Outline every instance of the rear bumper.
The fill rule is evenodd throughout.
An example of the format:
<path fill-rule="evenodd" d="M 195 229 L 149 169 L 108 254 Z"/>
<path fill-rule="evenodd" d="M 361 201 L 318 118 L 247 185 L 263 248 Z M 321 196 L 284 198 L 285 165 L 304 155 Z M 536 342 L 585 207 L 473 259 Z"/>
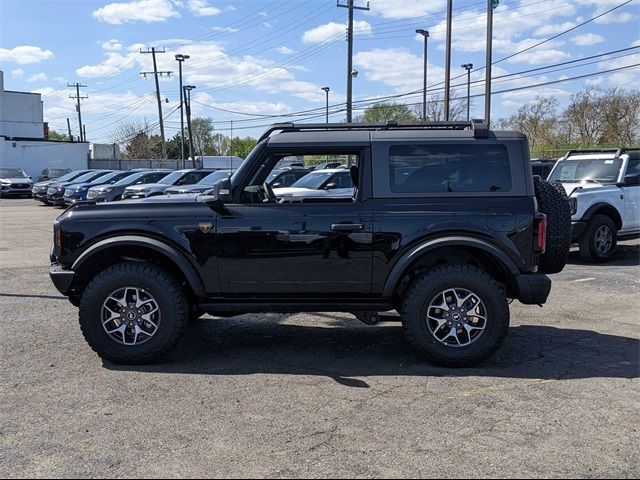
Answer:
<path fill-rule="evenodd" d="M 71 285 L 73 281 L 75 276 L 75 272 L 71 270 L 64 270 L 60 265 L 53 263 L 50 268 L 50 277 L 56 288 L 62 294 L 67 296 L 71 294 Z"/>
<path fill-rule="evenodd" d="M 551 280 L 547 275 L 536 273 L 531 274 L 523 274 L 514 276 L 517 290 L 517 299 L 524 304 L 544 304 L 546 302 L 551 290 Z"/>

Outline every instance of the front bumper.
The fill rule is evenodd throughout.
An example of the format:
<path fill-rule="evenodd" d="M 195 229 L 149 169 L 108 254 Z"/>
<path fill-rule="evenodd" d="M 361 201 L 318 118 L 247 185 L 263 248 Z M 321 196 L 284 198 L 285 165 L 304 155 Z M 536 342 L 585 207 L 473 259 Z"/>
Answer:
<path fill-rule="evenodd" d="M 546 302 L 551 290 L 551 279 L 546 275 L 538 273 L 534 273 L 530 274 L 515 275 L 515 286 L 517 290 L 516 298 L 522 303 L 527 305 L 544 304 Z"/>
<path fill-rule="evenodd" d="M 85 199 L 81 197 L 64 197 L 64 204 L 68 205 L 69 206 L 74 205 L 80 203 L 85 203 L 89 202 Z"/>
<path fill-rule="evenodd" d="M 68 270 L 63 269 L 59 264 L 53 263 L 50 268 L 50 277 L 56 288 L 60 293 L 67 296 L 71 294 L 71 285 L 73 281 L 75 276 L 75 272 Z"/>
<path fill-rule="evenodd" d="M 3 185 L 0 187 L 3 195 L 31 195 L 32 185 L 25 187 L 18 187 L 11 185 Z"/>
<path fill-rule="evenodd" d="M 65 201 L 63 195 L 64 194 L 47 194 L 46 198 L 48 202 L 58 206 L 65 205 Z"/>

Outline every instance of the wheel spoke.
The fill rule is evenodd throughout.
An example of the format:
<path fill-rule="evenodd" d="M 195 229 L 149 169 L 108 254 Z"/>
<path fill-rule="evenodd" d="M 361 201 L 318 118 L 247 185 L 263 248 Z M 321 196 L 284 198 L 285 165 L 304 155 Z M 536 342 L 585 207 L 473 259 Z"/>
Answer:
<path fill-rule="evenodd" d="M 154 297 L 140 288 L 129 286 L 113 291 L 102 304 L 102 320 L 104 331 L 116 342 L 129 346 L 137 345 L 145 342 L 155 335 L 159 327 L 160 321 L 160 306 Z"/>

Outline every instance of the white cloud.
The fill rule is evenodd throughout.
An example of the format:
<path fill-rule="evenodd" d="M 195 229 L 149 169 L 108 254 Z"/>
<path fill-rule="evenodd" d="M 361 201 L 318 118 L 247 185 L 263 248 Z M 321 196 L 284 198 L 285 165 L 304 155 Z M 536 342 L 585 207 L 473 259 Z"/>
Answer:
<path fill-rule="evenodd" d="M 199 16 L 212 16 L 220 14 L 222 11 L 216 7 L 212 6 L 205 0 L 190 0 L 188 3 L 188 8 L 194 15 Z"/>
<path fill-rule="evenodd" d="M 578 35 L 571 38 L 571 41 L 575 44 L 579 46 L 589 46 L 604 42 L 605 38 L 603 36 L 591 33 L 586 33 L 584 34 Z"/>
<path fill-rule="evenodd" d="M 276 49 L 277 52 L 283 54 L 288 55 L 296 53 L 296 51 L 285 46 L 283 46 Z"/>
<path fill-rule="evenodd" d="M 46 81 L 48 77 L 45 73 L 41 72 L 41 73 L 34 74 L 29 77 L 27 81 L 30 82 L 37 82 Z"/>
<path fill-rule="evenodd" d="M 19 68 L 18 69 L 12 70 L 11 73 L 12 78 L 19 78 L 23 77 L 24 73 L 23 69 Z"/>
<path fill-rule="evenodd" d="M 620 25 L 621 24 L 628 23 L 637 19 L 637 16 L 632 14 L 628 12 L 612 12 L 595 20 L 594 23 L 607 25 L 610 24 Z"/>
<path fill-rule="evenodd" d="M 104 50 L 111 51 L 118 51 L 122 50 L 123 46 L 123 45 L 120 41 L 113 39 L 101 43 L 101 45 Z"/>
<path fill-rule="evenodd" d="M 157 22 L 162 22 L 173 17 L 181 17 L 180 13 L 175 10 L 172 3 L 168 0 L 138 0 L 126 3 L 114 3 L 108 4 L 94 11 L 93 16 L 103 22 L 116 25 L 132 22 L 141 21 L 146 23 Z"/>
<path fill-rule="evenodd" d="M 77 69 L 76 74 L 82 77 L 88 78 L 106 76 L 112 75 L 120 72 L 122 68 L 127 69 L 136 66 L 128 61 L 132 54 L 125 56 L 115 52 L 107 52 L 107 59 L 102 63 L 95 65 L 86 65 Z"/>
<path fill-rule="evenodd" d="M 224 27 L 220 26 L 215 26 L 210 29 L 215 32 L 234 33 L 240 31 L 236 28 L 235 28 L 227 26 Z"/>
<path fill-rule="evenodd" d="M 611 86 L 627 88 L 633 88 L 640 83 L 640 71 L 637 67 L 613 73 L 606 74 L 606 80 Z M 624 67 L 630 67 L 639 63 L 640 63 L 640 54 L 636 54 L 623 57 L 599 62 L 598 65 L 601 70 L 607 70 Z"/>
<path fill-rule="evenodd" d="M 331 22 L 319 26 L 305 32 L 302 37 L 303 43 L 321 43 L 346 32 L 347 26 L 345 23 L 340 23 Z M 365 21 L 354 21 L 354 35 L 370 35 L 372 31 L 371 25 Z"/>
<path fill-rule="evenodd" d="M 554 35 L 561 32 L 568 30 L 576 25 L 573 21 L 567 21 L 562 23 L 556 24 L 550 24 L 544 25 L 536 30 L 533 35 L 542 37 Z"/>
<path fill-rule="evenodd" d="M 38 62 L 54 58 L 53 52 L 49 50 L 44 50 L 39 47 L 24 45 L 9 49 L 0 48 L 0 61 L 14 62 L 20 64 L 38 63 Z"/>
<path fill-rule="evenodd" d="M 439 12 L 446 11 L 446 0 L 380 0 L 371 5 L 371 9 L 370 14 L 380 16 L 391 19 L 398 19 L 413 18 Z"/>

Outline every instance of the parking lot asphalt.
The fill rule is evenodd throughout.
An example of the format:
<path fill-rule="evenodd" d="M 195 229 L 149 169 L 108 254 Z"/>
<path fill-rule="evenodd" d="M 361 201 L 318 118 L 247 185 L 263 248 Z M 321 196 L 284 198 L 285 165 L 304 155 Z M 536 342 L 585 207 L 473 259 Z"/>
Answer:
<path fill-rule="evenodd" d="M 554 288 L 545 308 L 511 304 L 512 325 L 503 348 L 480 368 L 454 370 L 435 367 L 416 358 L 406 344 L 397 322 L 371 327 L 359 323 L 348 314 L 247 315 L 231 319 L 206 318 L 189 326 L 181 344 L 163 363 L 144 367 L 124 367 L 103 363 L 84 342 L 77 323 L 77 310 L 55 290 L 48 277 L 48 255 L 51 243 L 51 221 L 62 211 L 27 199 L 1 199 L 0 204 L 0 471 L 2 477 L 362 477 L 583 477 L 636 478 L 640 476 L 640 268 L 640 241 L 623 241 L 612 263 L 589 266 L 573 251 L 565 271 L 553 276 Z"/>

